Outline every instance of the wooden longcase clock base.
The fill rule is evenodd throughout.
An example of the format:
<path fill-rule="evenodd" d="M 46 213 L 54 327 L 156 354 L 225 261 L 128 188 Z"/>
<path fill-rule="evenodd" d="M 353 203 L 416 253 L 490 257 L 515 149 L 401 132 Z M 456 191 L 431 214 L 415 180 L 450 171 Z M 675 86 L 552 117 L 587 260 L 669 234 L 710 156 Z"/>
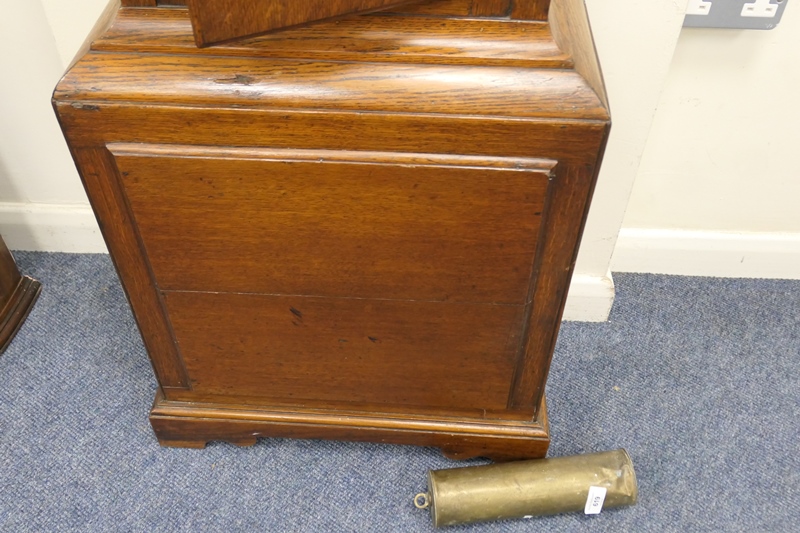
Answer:
<path fill-rule="evenodd" d="M 385 2 L 387 10 L 321 22 L 204 48 L 196 47 L 237 33 L 237 27 L 214 28 L 217 18 L 191 12 L 203 31 L 193 35 L 189 10 L 172 2 L 137 0 L 113 9 L 54 92 L 55 108 L 139 326 L 160 386 L 150 419 L 162 445 L 199 447 L 218 439 L 249 446 L 259 437 L 320 438 L 436 446 L 452 457 L 528 458 L 545 456 L 549 440 L 543 393 L 574 263 L 609 126 L 607 106 L 582 1 L 431 0 L 424 2 Z M 358 2 L 326 3 L 335 12 Z"/>

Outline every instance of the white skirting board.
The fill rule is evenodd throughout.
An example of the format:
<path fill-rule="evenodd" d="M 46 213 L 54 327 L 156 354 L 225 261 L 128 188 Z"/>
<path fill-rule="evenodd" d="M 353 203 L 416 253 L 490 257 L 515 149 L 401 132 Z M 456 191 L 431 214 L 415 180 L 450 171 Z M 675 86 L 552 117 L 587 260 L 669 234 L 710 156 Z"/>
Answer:
<path fill-rule="evenodd" d="M 610 271 L 604 276 L 595 276 L 579 273 L 573 275 L 563 317 L 567 321 L 603 322 L 608 319 L 615 297 L 615 288 Z"/>
<path fill-rule="evenodd" d="M 9 249 L 16 250 L 80 253 L 108 253 L 92 210 L 88 205 L 76 205 L 13 203 L 0 203 L 0 233 Z"/>
<path fill-rule="evenodd" d="M 653 273 L 677 275 L 746 278 L 800 279 L 800 233 L 773 233 L 643 229 L 624 228 L 620 233 L 610 269 L 615 272 Z"/>

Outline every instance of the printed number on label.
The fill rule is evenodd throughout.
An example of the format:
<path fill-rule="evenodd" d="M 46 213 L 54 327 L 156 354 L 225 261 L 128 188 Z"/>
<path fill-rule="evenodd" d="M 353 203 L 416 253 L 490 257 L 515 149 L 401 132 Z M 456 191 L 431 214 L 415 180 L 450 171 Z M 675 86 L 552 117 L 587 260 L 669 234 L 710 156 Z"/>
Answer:
<path fill-rule="evenodd" d="M 585 515 L 599 514 L 601 513 L 607 491 L 608 490 L 604 487 L 591 486 L 590 488 L 585 507 Z"/>

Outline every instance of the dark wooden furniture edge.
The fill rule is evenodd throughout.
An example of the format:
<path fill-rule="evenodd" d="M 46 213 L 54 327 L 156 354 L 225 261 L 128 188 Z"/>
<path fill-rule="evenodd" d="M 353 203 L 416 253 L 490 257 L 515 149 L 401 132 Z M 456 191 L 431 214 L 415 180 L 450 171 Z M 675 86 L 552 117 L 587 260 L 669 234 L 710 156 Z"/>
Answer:
<path fill-rule="evenodd" d="M 38 281 L 28 276 L 22 276 L 17 285 L 14 291 L 0 313 L 0 355 L 4 352 L 15 336 L 27 317 L 34 305 L 41 291 L 41 283 Z"/>
<path fill-rule="evenodd" d="M 486 457 L 496 461 L 545 457 L 550 443 L 545 400 L 543 400 L 536 419 L 529 422 L 512 422 L 504 420 L 468 420 L 449 418 L 415 418 L 344 413 L 282 408 L 272 411 L 261 408 L 233 408 L 225 406 L 167 401 L 159 390 L 150 414 L 150 422 L 161 445 L 167 447 L 203 448 L 211 441 L 225 441 L 241 446 L 252 446 L 261 437 L 320 439 L 423 445 L 440 448 L 446 456 L 455 459 Z"/>

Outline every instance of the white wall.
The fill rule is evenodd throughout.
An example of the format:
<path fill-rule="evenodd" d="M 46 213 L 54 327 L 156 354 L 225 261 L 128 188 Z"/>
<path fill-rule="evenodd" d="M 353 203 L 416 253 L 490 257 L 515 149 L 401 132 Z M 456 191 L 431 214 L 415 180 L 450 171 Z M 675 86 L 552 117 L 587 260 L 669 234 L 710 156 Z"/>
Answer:
<path fill-rule="evenodd" d="M 606 320 L 613 302 L 614 289 L 609 267 L 627 204 L 684 18 L 686 0 L 650 0 L 643 2 L 628 2 L 621 0 L 586 0 L 588 10 L 609 96 L 613 122 L 612 131 L 583 239 L 565 316 L 582 320 Z"/>
<path fill-rule="evenodd" d="M 39 202 L 86 203 L 79 185 L 74 182 L 70 158 L 57 127 L 55 116 L 49 105 L 50 94 L 63 69 L 63 63 L 59 57 L 54 39 L 41 4 L 35 2 L 9 2 L 4 6 L 0 27 L 0 70 L 3 74 L 0 108 L 0 197 L 5 202 Z M 68 179 L 59 179 L 68 174 Z"/>
<path fill-rule="evenodd" d="M 85 195 L 50 104 L 51 94 L 65 67 L 65 54 L 59 53 L 59 44 L 49 23 L 44 5 L 38 0 L 28 0 L 21 2 L 5 2 L 0 20 L 0 122 L 0 231 L 11 249 L 33 249 L 79 251 L 103 251 L 104 247 Z M 87 34 L 106 2 L 93 0 L 47 0 L 61 12 L 67 3 L 76 11 L 61 19 L 59 25 L 63 29 L 74 27 L 76 32 Z M 61 31 L 61 45 L 76 51 L 81 42 Z"/>
<path fill-rule="evenodd" d="M 687 29 L 681 34 L 624 222 L 624 227 L 613 265 L 614 270 L 724 276 L 800 278 L 800 167 L 797 162 L 800 144 L 800 1 L 794 0 L 787 5 L 781 25 L 770 31 Z"/>
<path fill-rule="evenodd" d="M 109 0 L 37 0 L 42 4 L 56 43 L 58 52 L 64 65 L 68 65 L 72 60 L 102 12 L 109 3 Z M 36 0 L 27 0 L 32 3 L 36 3 Z"/>

